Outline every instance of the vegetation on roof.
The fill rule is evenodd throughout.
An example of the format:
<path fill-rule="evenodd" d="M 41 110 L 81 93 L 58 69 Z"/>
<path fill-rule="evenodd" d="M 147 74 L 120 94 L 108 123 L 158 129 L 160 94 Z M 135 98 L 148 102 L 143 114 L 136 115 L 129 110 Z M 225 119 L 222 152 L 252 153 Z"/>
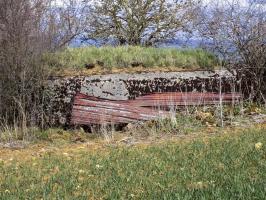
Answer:
<path fill-rule="evenodd" d="M 51 67 L 58 69 L 80 69 L 85 68 L 86 65 L 93 65 L 98 66 L 104 69 L 120 68 L 124 69 L 137 67 L 150 68 L 159 68 L 170 67 L 178 69 L 212 69 L 218 65 L 218 59 L 212 54 L 201 49 L 188 49 L 166 48 L 162 48 L 131 46 L 124 46 L 114 47 L 107 46 L 99 48 L 95 47 L 69 48 L 62 51 L 51 54 L 46 54 L 43 59 L 45 63 Z"/>

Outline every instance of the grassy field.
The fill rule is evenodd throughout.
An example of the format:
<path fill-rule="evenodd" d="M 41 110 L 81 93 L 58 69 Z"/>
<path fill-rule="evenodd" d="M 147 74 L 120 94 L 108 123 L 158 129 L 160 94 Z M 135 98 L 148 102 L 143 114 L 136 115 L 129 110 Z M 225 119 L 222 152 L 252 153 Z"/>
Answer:
<path fill-rule="evenodd" d="M 141 67 L 146 68 L 153 68 L 155 67 L 160 68 L 169 67 L 183 69 L 181 68 L 190 69 L 200 68 L 203 69 L 212 69 L 218 65 L 218 61 L 214 55 L 203 50 L 199 49 L 186 49 L 164 48 L 155 48 L 133 47 L 132 46 L 126 47 L 107 47 L 109 46 L 97 48 L 95 47 L 73 48 L 68 48 L 60 52 L 45 55 L 43 60 L 48 66 L 60 69 L 74 69 L 79 70 L 84 68 L 85 64 L 95 64 L 100 63 L 101 67 L 105 69 L 120 68 L 124 69 L 127 68 L 132 68 L 133 63 L 138 63 Z"/>
<path fill-rule="evenodd" d="M 131 147 L 120 145 L 95 145 L 91 143 L 77 144 L 60 148 L 51 147 L 48 151 L 49 145 L 36 146 L 28 149 L 14 151 L 8 150 L 1 150 L 0 159 L 0 199 L 227 199 L 266 199 L 266 146 L 266 128 L 254 128 L 247 130 L 224 132 L 218 134 L 204 135 L 194 138 L 189 135 L 182 139 L 169 140 L 153 144 L 141 144 Z"/>

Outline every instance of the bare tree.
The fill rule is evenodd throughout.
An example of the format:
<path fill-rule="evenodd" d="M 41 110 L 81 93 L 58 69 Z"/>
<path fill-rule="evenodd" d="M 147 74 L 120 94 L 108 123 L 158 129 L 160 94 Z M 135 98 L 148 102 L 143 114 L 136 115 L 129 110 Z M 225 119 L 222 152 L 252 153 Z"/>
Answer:
<path fill-rule="evenodd" d="M 55 50 L 62 47 L 66 45 L 72 40 L 78 36 L 83 34 L 85 30 L 87 23 L 88 16 L 89 10 L 88 12 L 89 7 L 85 1 L 75 0 L 62 0 L 57 3 L 53 0 L 50 1 L 49 10 L 45 14 L 44 21 L 45 27 L 44 31 L 49 42 Z"/>
<path fill-rule="evenodd" d="M 197 16 L 195 11 L 200 3 L 200 1 L 186 0 L 118 0 L 100 0 L 98 1 L 90 1 L 90 9 L 89 26 L 87 30 L 87 39 L 95 39 L 107 41 L 114 40 L 120 45 L 128 44 L 131 45 L 152 45 L 160 41 L 167 39 L 172 39 L 179 30 L 185 30 L 188 28 L 188 24 Z"/>
<path fill-rule="evenodd" d="M 233 1 L 220 1 L 204 9 L 202 13 L 199 29 L 200 34 L 206 39 L 208 43 L 207 47 L 220 56 L 223 62 L 224 66 L 230 70 L 237 70 L 242 82 L 242 86 L 244 86 L 244 91 L 246 95 L 249 95 L 250 100 L 261 98 L 265 99 L 266 89 L 265 85 L 266 67 L 266 4 L 258 1 L 241 1 L 235 0 Z"/>
<path fill-rule="evenodd" d="M 30 123 L 36 123 L 37 118 L 42 118 L 43 110 L 42 104 L 44 100 L 43 91 L 49 73 L 49 69 L 45 68 L 41 61 L 43 53 L 56 50 L 66 44 L 77 35 L 82 32 L 83 21 L 78 20 L 82 15 L 80 4 L 73 0 L 61 1 L 65 3 L 59 7 L 50 0 L 1 0 L 0 3 L 0 123 L 4 121 L 7 123 L 18 123 L 19 127 L 24 127 Z"/>

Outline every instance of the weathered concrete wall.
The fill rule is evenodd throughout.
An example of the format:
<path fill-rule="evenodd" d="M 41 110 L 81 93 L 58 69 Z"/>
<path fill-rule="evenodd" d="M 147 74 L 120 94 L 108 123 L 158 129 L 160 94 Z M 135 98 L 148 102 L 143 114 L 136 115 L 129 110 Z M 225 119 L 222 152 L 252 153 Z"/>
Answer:
<path fill-rule="evenodd" d="M 73 98 L 77 92 L 81 92 L 85 94 L 101 98 L 104 98 L 112 100 L 121 100 L 134 99 L 135 97 L 155 92 L 189 92 L 193 91 L 202 92 L 219 92 L 220 80 L 222 84 L 222 92 L 232 92 L 237 90 L 235 76 L 226 70 L 220 71 L 199 71 L 187 72 L 151 73 L 129 74 L 120 74 L 98 75 L 87 77 L 73 77 L 61 79 L 49 80 L 49 95 L 51 98 L 47 106 L 48 119 L 51 125 L 57 125 L 59 124 L 64 125 L 69 123 Z"/>
<path fill-rule="evenodd" d="M 81 88 L 81 92 L 85 94 L 90 95 L 97 97 L 110 99 L 115 100 L 125 100 L 134 98 L 137 96 L 143 95 L 154 92 L 194 91 L 210 91 L 219 92 L 219 77 L 223 78 L 222 79 L 223 84 L 223 91 L 228 90 L 228 86 L 234 81 L 234 76 L 226 70 L 221 71 L 216 71 L 212 72 L 208 71 L 182 72 L 156 73 L 128 74 L 118 74 L 102 75 L 87 77 L 85 77 L 84 81 Z"/>

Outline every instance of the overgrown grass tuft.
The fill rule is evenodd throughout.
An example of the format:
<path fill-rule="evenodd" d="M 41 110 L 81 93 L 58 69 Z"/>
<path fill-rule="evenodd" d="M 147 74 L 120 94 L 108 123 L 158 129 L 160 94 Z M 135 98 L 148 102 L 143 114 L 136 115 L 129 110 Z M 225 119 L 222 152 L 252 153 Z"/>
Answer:
<path fill-rule="evenodd" d="M 194 115 L 177 114 L 172 118 L 168 118 L 156 120 L 154 120 L 142 123 L 136 124 L 132 124 L 131 129 L 127 130 L 131 135 L 136 136 L 144 137 L 157 136 L 171 136 L 182 135 L 186 135 L 190 133 L 194 133 L 203 130 L 204 126 L 201 120 L 196 119 Z"/>
<path fill-rule="evenodd" d="M 59 152 L 48 152 L 40 157 L 33 157 L 29 162 L 19 162 L 14 159 L 0 160 L 0 199 L 226 199 L 265 199 L 266 195 L 266 156 L 266 138 L 265 129 L 251 129 L 245 132 L 218 136 L 211 139 L 198 139 L 190 142 L 168 143 L 146 147 L 110 147 L 102 151 L 94 152 L 82 149 L 67 153 Z"/>
<path fill-rule="evenodd" d="M 131 67 L 133 63 L 137 63 L 144 67 L 148 68 L 155 67 L 173 67 L 189 69 L 193 68 L 212 69 L 218 65 L 218 59 L 212 54 L 205 51 L 201 49 L 187 49 L 165 48 L 156 48 L 148 47 L 150 48 L 140 47 L 127 46 L 113 47 L 107 46 L 98 48 L 96 47 L 68 48 L 60 52 L 52 54 L 47 54 L 44 56 L 44 60 L 49 66 L 59 68 L 65 68 L 78 69 L 83 68 L 85 64 L 93 64 L 102 63 L 104 68 L 126 68 Z"/>

